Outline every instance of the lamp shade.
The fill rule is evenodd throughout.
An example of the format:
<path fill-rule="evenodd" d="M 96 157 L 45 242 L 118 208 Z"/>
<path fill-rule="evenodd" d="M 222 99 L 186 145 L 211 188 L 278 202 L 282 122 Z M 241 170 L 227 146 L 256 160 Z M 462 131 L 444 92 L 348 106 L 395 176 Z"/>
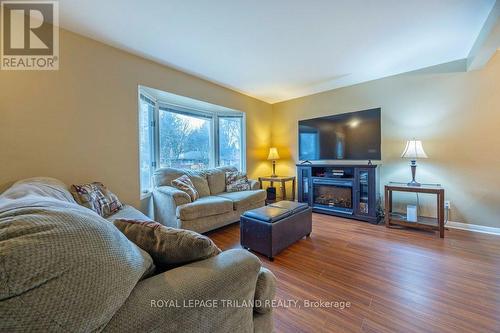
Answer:
<path fill-rule="evenodd" d="M 415 159 L 426 158 L 428 157 L 425 152 L 423 148 L 422 143 L 420 140 L 408 140 L 406 144 L 405 150 L 401 156 L 402 158 Z"/>
<path fill-rule="evenodd" d="M 276 160 L 280 159 L 277 148 L 273 147 L 271 147 L 269 151 L 268 160 Z"/>

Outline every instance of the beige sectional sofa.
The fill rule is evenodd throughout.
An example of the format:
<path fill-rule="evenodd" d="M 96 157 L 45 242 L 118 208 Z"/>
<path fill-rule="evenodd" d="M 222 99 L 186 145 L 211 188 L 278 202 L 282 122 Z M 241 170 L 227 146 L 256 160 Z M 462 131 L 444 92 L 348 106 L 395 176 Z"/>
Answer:
<path fill-rule="evenodd" d="M 266 196 L 266 192 L 260 189 L 259 183 L 251 179 L 251 190 L 231 193 L 225 192 L 225 172 L 236 171 L 234 167 L 220 167 L 201 171 L 170 168 L 163 168 L 155 171 L 153 179 L 155 187 L 153 193 L 155 212 L 155 220 L 167 226 L 191 230 L 202 233 L 239 221 L 240 214 L 248 210 L 264 206 Z M 188 194 L 171 186 L 171 181 L 185 174 L 189 176 L 200 195 L 199 199 L 192 202 Z"/>
<path fill-rule="evenodd" d="M 273 274 L 262 266 L 258 258 L 247 251 L 239 249 L 225 251 L 211 258 L 190 263 L 165 271 L 156 271 L 151 256 L 131 242 L 110 222 L 118 218 L 149 220 L 146 216 L 130 206 L 126 206 L 106 220 L 89 209 L 76 204 L 64 183 L 54 179 L 38 178 L 18 182 L 0 196 L 0 332 L 200 332 L 264 332 L 273 332 L 271 301 L 274 297 L 276 280 Z M 191 301 L 214 301 L 217 306 L 183 307 Z M 247 307 L 224 306 L 224 300 L 245 304 L 254 304 Z M 192 251 L 188 243 L 178 251 Z"/>

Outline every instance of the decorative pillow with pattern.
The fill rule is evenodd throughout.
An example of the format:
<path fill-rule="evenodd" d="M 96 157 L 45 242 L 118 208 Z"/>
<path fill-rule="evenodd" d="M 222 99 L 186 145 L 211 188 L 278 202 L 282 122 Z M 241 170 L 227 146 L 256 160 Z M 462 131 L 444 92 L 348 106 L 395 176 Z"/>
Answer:
<path fill-rule="evenodd" d="M 226 185 L 226 190 L 227 192 L 231 192 L 246 191 L 251 189 L 251 186 L 246 174 L 236 171 L 232 172 L 227 172 L 225 173 Z"/>
<path fill-rule="evenodd" d="M 172 180 L 171 184 L 176 188 L 187 193 L 190 197 L 193 202 L 199 198 L 199 194 L 189 177 L 186 175 L 182 175 L 176 179 Z"/>
<path fill-rule="evenodd" d="M 89 184 L 77 185 L 72 185 L 70 191 L 77 203 L 94 211 L 102 217 L 108 217 L 121 209 L 123 205 L 119 200 L 117 196 L 110 191 L 100 182 L 94 182 Z"/>
<path fill-rule="evenodd" d="M 167 227 L 157 222 L 152 221 L 121 219 L 113 220 L 114 225 L 132 242 L 151 255 L 156 265 L 161 269 L 177 265 L 205 259 L 212 257 L 220 253 L 220 249 L 216 246 L 210 238 L 190 230 L 179 229 Z"/>

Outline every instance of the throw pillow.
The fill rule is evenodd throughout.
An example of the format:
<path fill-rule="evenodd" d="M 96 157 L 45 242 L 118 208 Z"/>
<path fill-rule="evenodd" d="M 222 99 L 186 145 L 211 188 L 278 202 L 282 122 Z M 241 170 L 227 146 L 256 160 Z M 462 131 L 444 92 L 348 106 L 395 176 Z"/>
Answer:
<path fill-rule="evenodd" d="M 100 182 L 93 182 L 93 183 L 78 185 L 72 185 L 70 191 L 77 203 L 94 211 L 102 217 L 108 217 L 120 210 L 123 206 L 116 195 L 110 191 Z"/>
<path fill-rule="evenodd" d="M 176 188 L 185 192 L 188 194 L 193 202 L 199 198 L 199 194 L 189 177 L 187 175 L 183 175 L 178 178 L 173 180 L 172 180 L 171 184 Z"/>
<path fill-rule="evenodd" d="M 216 246 L 210 238 L 190 230 L 178 229 L 167 227 L 157 222 L 141 220 L 118 219 L 112 222 L 127 238 L 142 249 L 150 254 L 155 264 L 161 268 L 169 267 L 209 258 L 221 253 L 220 249 Z"/>
<path fill-rule="evenodd" d="M 246 175 L 240 172 L 236 171 L 232 172 L 227 172 L 225 173 L 226 185 L 226 191 L 229 192 L 233 192 L 250 190 L 251 186 Z"/>
<path fill-rule="evenodd" d="M 205 170 L 204 174 L 206 175 L 210 190 L 211 195 L 215 195 L 224 192 L 226 189 L 225 172 L 233 172 L 238 170 L 234 167 L 228 166 L 223 167 L 219 167 L 211 169 Z"/>

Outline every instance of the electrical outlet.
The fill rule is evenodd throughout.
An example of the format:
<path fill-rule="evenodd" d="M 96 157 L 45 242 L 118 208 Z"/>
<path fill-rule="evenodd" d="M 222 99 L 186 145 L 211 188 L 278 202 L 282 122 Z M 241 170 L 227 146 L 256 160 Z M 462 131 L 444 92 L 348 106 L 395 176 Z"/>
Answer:
<path fill-rule="evenodd" d="M 444 205 L 445 207 L 445 209 L 449 210 L 451 209 L 451 205 L 450 201 L 445 201 Z"/>

